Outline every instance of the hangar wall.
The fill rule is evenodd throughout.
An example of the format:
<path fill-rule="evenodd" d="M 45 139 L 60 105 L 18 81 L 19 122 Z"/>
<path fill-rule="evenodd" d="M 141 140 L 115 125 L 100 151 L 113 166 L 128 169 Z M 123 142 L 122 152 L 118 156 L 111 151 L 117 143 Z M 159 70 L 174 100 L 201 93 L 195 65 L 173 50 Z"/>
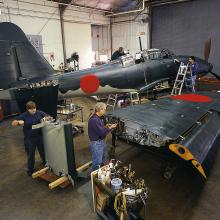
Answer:
<path fill-rule="evenodd" d="M 32 0 L 17 1 L 15 0 L 8 0 L 0 3 L 1 11 L 0 20 L 1 22 L 6 21 L 15 23 L 22 28 L 25 34 L 42 35 L 43 50 L 44 56 L 48 59 L 50 53 L 54 51 L 55 61 L 50 62 L 56 70 L 63 59 L 63 54 L 61 30 L 58 6 L 58 4 L 51 3 L 47 1 L 41 0 L 36 1 Z M 77 51 L 80 57 L 80 69 L 91 67 L 91 53 L 92 49 L 91 30 L 91 24 L 108 24 L 110 19 L 106 17 L 100 12 L 77 8 L 70 6 L 69 5 L 64 15 L 64 24 L 65 36 L 67 51 L 67 57 L 71 55 L 72 52 Z"/>
<path fill-rule="evenodd" d="M 89 24 L 82 24 L 71 22 L 65 22 L 64 25 L 65 39 L 66 45 L 66 49 L 67 59 L 74 52 L 78 52 L 79 56 L 79 69 L 83 69 L 91 67 L 92 59 L 92 54 L 91 25 Z"/>
<path fill-rule="evenodd" d="M 141 36 L 143 49 L 148 49 L 149 47 L 149 23 L 145 21 L 143 23 L 142 19 L 147 15 L 148 11 L 147 7 L 145 11 L 141 13 L 142 15 L 137 16 L 137 14 L 132 14 L 128 16 L 122 16 L 112 19 L 112 45 L 113 51 L 117 50 L 120 46 L 124 47 L 125 50 L 129 50 L 130 54 L 135 55 L 135 53 L 140 51 L 139 41 L 138 36 L 142 33 L 143 35 Z"/>
<path fill-rule="evenodd" d="M 107 59 L 109 59 L 111 54 L 110 38 L 109 27 L 110 29 L 109 25 L 92 25 L 92 49 L 94 57 L 93 57 L 95 62 L 95 60 L 105 61 L 103 55 L 107 57 Z"/>
<path fill-rule="evenodd" d="M 220 46 L 219 42 L 220 36 L 220 30 L 219 26 L 220 16 L 220 0 L 193 0 L 195 1 L 181 3 L 177 4 L 154 7 L 152 11 L 152 47 L 157 48 L 167 48 L 173 50 L 176 54 L 180 54 L 193 55 L 203 58 L 204 56 L 204 43 L 210 36 L 212 40 L 212 48 L 209 60 L 214 66 L 213 72 L 220 73 L 220 64 L 219 60 L 220 54 Z"/>
<path fill-rule="evenodd" d="M 33 0 L 9 0 L 0 2 L 0 10 L 1 8 L 0 21 L 2 22 L 6 21 L 14 23 L 21 27 L 26 34 L 37 35 L 42 35 L 43 53 L 53 67 L 57 69 L 60 63 L 63 62 L 63 54 L 61 29 L 58 4 L 42 0 L 35 1 Z M 108 28 L 108 36 L 102 36 L 99 42 L 101 46 L 106 41 L 105 38 L 109 39 L 108 45 L 105 46 L 103 54 L 108 54 L 110 59 L 111 46 L 110 43 L 110 34 L 109 30 L 110 18 L 105 16 L 104 13 L 92 10 L 77 8 L 72 6 L 68 6 L 64 14 L 64 24 L 67 58 L 74 52 L 77 51 L 80 57 L 80 64 L 79 62 L 80 69 L 89 68 L 92 62 L 92 46 L 91 25 L 103 25 Z M 113 22 L 112 29 L 112 43 L 113 51 L 117 50 L 119 46 L 123 46 L 126 49 L 133 55 L 140 50 L 138 38 L 141 32 L 145 34 L 142 37 L 142 44 L 144 49 L 149 48 L 148 27 L 148 23 L 141 22 L 141 16 L 136 16 L 136 14 L 132 14 L 113 18 Z M 51 62 L 49 58 L 51 53 L 54 53 L 55 60 Z M 147 13 L 147 8 L 146 10 L 142 13 Z M 128 22 L 123 22 L 128 20 Z"/>

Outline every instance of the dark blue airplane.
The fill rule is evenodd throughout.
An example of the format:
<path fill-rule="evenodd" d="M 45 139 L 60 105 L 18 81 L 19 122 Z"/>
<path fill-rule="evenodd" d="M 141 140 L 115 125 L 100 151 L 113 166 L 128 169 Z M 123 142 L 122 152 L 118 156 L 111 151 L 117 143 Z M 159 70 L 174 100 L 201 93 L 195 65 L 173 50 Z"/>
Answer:
<path fill-rule="evenodd" d="M 29 41 L 23 31 L 16 25 L 12 23 L 4 22 L 0 24 L 0 77 L 0 99 L 17 99 L 22 97 L 17 95 L 18 91 L 29 89 L 33 90 L 39 86 L 46 85 L 52 82 L 58 84 L 58 97 L 64 98 L 87 95 L 87 96 L 105 94 L 130 92 L 131 91 L 143 92 L 164 81 L 171 81 L 175 80 L 179 65 L 175 60 L 182 62 L 188 62 L 188 56 L 177 56 L 168 50 L 145 50 L 140 53 L 140 58 L 136 61 L 131 55 L 126 55 L 115 61 L 98 67 L 60 74 L 56 73 L 43 56 L 38 53 Z M 207 61 L 210 50 L 210 42 L 206 46 L 206 52 L 207 60 L 195 58 L 199 65 L 198 75 L 203 75 L 212 72 L 212 65 Z M 216 74 L 214 75 L 219 78 Z"/>

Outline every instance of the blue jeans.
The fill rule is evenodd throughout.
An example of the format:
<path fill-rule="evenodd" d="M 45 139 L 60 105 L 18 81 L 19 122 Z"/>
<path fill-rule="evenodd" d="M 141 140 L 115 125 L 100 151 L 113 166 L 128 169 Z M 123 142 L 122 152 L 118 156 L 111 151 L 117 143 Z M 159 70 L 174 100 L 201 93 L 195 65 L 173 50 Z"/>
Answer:
<path fill-rule="evenodd" d="M 91 141 L 90 145 L 89 145 L 92 156 L 92 169 L 95 170 L 104 165 L 105 165 L 106 162 L 105 157 L 106 144 L 104 140 L 99 140 L 97 141 Z"/>
<path fill-rule="evenodd" d="M 195 75 L 191 77 L 186 77 L 186 81 L 185 79 L 186 83 L 186 86 L 187 92 L 195 92 L 195 88 L 194 88 L 196 80 L 196 77 L 198 76 Z"/>

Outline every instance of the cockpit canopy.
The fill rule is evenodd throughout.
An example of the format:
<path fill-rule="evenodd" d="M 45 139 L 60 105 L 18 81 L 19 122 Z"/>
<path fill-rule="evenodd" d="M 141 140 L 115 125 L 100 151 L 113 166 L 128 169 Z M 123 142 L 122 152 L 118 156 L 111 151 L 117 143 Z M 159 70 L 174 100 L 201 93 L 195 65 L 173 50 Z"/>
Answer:
<path fill-rule="evenodd" d="M 161 59 L 172 58 L 175 56 L 173 52 L 167 49 L 159 50 L 161 49 L 147 49 L 149 50 L 144 50 L 139 53 L 136 53 L 135 58 L 131 55 L 129 54 L 127 54 L 118 58 L 117 60 L 112 61 L 110 62 L 114 64 L 119 63 L 121 63 L 123 67 L 126 67 L 131 66 L 135 64 L 137 64 L 141 62 L 145 62 L 147 60 Z"/>
<path fill-rule="evenodd" d="M 158 49 L 149 49 L 147 50 L 143 50 L 141 53 L 143 59 L 144 57 L 144 60 L 158 59 L 160 56 L 161 51 Z"/>
<path fill-rule="evenodd" d="M 133 56 L 129 54 L 122 56 L 119 58 L 121 60 L 123 67 L 125 67 L 130 66 L 135 64 L 135 62 Z"/>

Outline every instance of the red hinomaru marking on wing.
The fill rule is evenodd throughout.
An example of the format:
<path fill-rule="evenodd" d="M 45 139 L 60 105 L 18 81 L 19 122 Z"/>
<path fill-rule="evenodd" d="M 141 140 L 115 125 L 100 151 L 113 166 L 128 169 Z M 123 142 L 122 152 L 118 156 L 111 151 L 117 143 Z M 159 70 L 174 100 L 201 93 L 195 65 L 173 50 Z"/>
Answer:
<path fill-rule="evenodd" d="M 83 76 L 80 78 L 80 87 L 84 93 L 90 94 L 91 93 L 95 93 L 98 89 L 100 84 L 99 80 L 96 76 L 92 74 L 87 74 L 89 75 Z"/>
<path fill-rule="evenodd" d="M 192 102 L 211 102 L 212 100 L 213 99 L 208 96 L 201 95 L 195 94 L 184 94 L 182 95 L 171 96 L 172 99 L 187 101 Z"/>

